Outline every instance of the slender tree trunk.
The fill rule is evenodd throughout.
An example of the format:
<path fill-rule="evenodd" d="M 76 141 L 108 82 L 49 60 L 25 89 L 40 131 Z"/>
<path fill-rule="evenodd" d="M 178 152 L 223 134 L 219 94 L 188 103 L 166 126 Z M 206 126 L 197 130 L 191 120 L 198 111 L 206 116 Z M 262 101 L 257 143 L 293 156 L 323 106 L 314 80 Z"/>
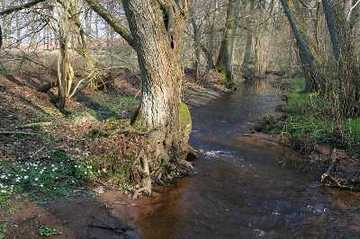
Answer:
<path fill-rule="evenodd" d="M 195 73 L 195 79 L 198 80 L 199 80 L 200 76 L 200 63 L 201 49 L 200 34 L 199 29 L 196 22 L 195 16 L 191 13 L 191 22 L 193 29 L 193 34 L 195 57 L 194 65 Z"/>
<path fill-rule="evenodd" d="M 243 63 L 242 66 L 243 76 L 246 80 L 250 80 L 254 78 L 256 69 L 255 68 L 256 62 L 255 64 L 256 55 L 255 57 L 254 38 L 254 33 L 255 29 L 252 15 L 254 14 L 255 4 L 255 0 L 250 0 L 248 15 L 246 20 L 247 34 L 245 47 Z"/>
<path fill-rule="evenodd" d="M 202 45 L 202 49 L 207 59 L 208 67 L 207 71 L 215 69 L 214 57 L 216 50 L 215 42 L 216 40 L 216 36 L 215 25 L 217 20 L 218 12 L 218 0 L 213 0 L 214 13 L 209 24 L 209 27 L 210 31 L 209 31 L 207 47 L 203 46 Z"/>
<path fill-rule="evenodd" d="M 357 74 L 356 58 L 354 56 L 354 48 L 351 16 L 349 17 L 350 10 L 352 7 L 353 2 L 350 0 L 346 0 L 342 2 L 322 0 L 323 7 L 326 21 L 332 45 L 333 54 L 336 64 L 336 75 L 328 85 L 330 85 L 329 94 L 329 98 L 333 100 L 336 116 L 340 123 L 343 116 L 350 117 L 356 115 L 360 110 L 360 97 L 358 93 L 360 88 L 359 78 Z"/>
<path fill-rule="evenodd" d="M 70 60 L 70 54 L 71 40 L 70 33 L 71 31 L 69 15 L 70 4 L 72 4 L 67 0 L 60 4 L 58 3 L 56 7 L 58 18 L 59 45 L 60 45 L 59 51 L 58 68 L 58 87 L 59 107 L 61 110 L 65 110 L 66 103 L 71 93 L 72 85 L 74 78 L 74 72 Z"/>
<path fill-rule="evenodd" d="M 92 25 L 93 17 L 92 13 L 94 13 L 90 10 L 86 13 L 85 18 L 85 23 L 86 33 L 89 35 L 93 34 L 92 33 Z"/>
<path fill-rule="evenodd" d="M 227 12 L 226 22 L 225 26 L 223 39 L 221 43 L 220 50 L 216 66 L 217 70 L 225 74 L 225 84 L 228 88 L 232 87 L 234 83 L 232 78 L 231 59 L 231 53 L 233 37 L 232 36 L 233 30 L 236 26 L 235 25 L 235 9 L 235 5 L 237 0 L 230 0 L 228 1 Z"/>
<path fill-rule="evenodd" d="M 211 49 L 207 49 L 204 45 L 200 45 L 201 49 L 203 52 L 206 58 L 207 62 L 207 69 L 208 71 L 214 69 L 215 69 L 215 64 L 213 60 L 213 55 Z"/>
<path fill-rule="evenodd" d="M 331 2 L 327 0 L 322 0 L 323 7 L 326 21 L 332 44 L 333 52 L 334 56 L 337 62 L 340 58 L 341 50 L 341 38 L 340 40 L 341 35 L 339 27 L 337 25 L 337 17 L 335 11 L 335 5 L 334 7 L 335 1 Z"/>
<path fill-rule="evenodd" d="M 322 78 L 318 69 L 318 63 L 311 49 L 304 29 L 302 29 L 295 16 L 294 11 L 289 5 L 293 3 L 288 0 L 280 0 L 284 10 L 285 14 L 287 17 L 298 46 L 300 59 L 301 61 L 306 81 L 305 91 L 311 91 L 318 90 Z"/>

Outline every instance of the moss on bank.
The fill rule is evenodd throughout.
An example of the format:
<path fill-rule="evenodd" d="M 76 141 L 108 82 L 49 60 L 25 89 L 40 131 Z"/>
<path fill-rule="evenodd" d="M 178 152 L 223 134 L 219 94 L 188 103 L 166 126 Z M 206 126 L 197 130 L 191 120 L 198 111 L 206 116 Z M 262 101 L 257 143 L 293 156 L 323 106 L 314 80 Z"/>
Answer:
<path fill-rule="evenodd" d="M 285 109 L 287 116 L 284 121 L 274 122 L 264 130 L 270 133 L 283 134 L 287 135 L 295 148 L 299 149 L 307 153 L 311 152 L 316 144 L 328 144 L 335 148 L 340 148 L 345 150 L 355 156 L 360 156 L 360 118 L 348 119 L 343 120 L 341 125 L 337 125 L 332 115 L 332 105 L 318 94 L 316 93 L 307 93 L 303 92 L 305 82 L 303 78 L 291 79 L 290 89 L 288 95 L 288 101 Z"/>

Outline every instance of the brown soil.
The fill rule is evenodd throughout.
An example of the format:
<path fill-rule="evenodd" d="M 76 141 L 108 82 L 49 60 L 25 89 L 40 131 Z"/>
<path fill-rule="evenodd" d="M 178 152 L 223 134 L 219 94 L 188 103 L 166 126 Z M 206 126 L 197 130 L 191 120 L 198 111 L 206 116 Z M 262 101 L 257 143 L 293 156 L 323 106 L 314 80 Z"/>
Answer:
<path fill-rule="evenodd" d="M 111 211 L 107 205 L 101 202 L 95 197 L 83 194 L 70 199 L 61 199 L 50 202 L 42 206 L 29 201 L 23 201 L 18 203 L 19 207 L 7 220 L 9 223 L 6 238 L 13 239 L 17 238 L 22 239 L 29 239 L 42 238 L 39 233 L 39 229 L 42 224 L 55 229 L 59 234 L 50 238 L 64 239 L 67 238 L 86 239 L 93 238 L 91 239 L 138 238 L 137 233 L 134 229 L 123 222 L 121 217 L 112 215 Z"/>
<path fill-rule="evenodd" d="M 115 126 L 115 132 L 105 122 L 88 115 L 69 121 L 55 106 L 52 100 L 56 92 L 42 93 L 35 90 L 45 82 L 39 78 L 16 76 L 0 76 L 0 160 L 40 160 L 47 157 L 48 153 L 53 149 L 62 150 L 75 159 L 88 155 L 100 155 L 113 149 L 115 141 L 117 146 L 116 153 L 128 148 L 118 146 L 125 142 L 131 141 L 127 126 L 132 109 L 127 109 L 127 112 L 118 112 L 119 124 Z M 12 202 L 13 210 L 0 210 L 0 223 L 7 223 L 6 238 L 11 239 L 15 238 L 26 239 L 42 238 L 39 234 L 39 229 L 42 224 L 56 229 L 60 234 L 50 238 L 90 239 L 127 238 L 138 238 L 139 233 L 128 225 L 151 213 L 156 207 L 145 205 L 154 204 L 159 200 L 163 200 L 160 195 L 166 195 L 166 188 L 159 188 L 155 197 L 138 200 L 133 200 L 120 192 L 103 190 L 95 196 L 90 193 L 79 193 L 71 198 L 63 198 L 42 204 L 38 204 L 18 196 Z M 202 105 L 222 95 L 226 90 L 215 83 L 216 79 L 212 79 L 211 87 L 201 86 L 191 80 L 191 76 L 186 77 L 184 100 L 192 106 Z M 116 96 L 139 95 L 139 80 L 137 76 L 126 71 L 115 75 L 113 80 L 104 90 L 103 94 L 112 94 Z M 86 112 L 90 106 L 96 108 L 97 104 L 92 104 L 91 100 L 94 92 L 86 90 L 69 102 L 68 110 L 72 112 Z M 110 137 L 97 138 L 89 140 L 87 135 L 92 130 L 115 133 Z M 32 125 L 34 120 L 41 125 Z"/>

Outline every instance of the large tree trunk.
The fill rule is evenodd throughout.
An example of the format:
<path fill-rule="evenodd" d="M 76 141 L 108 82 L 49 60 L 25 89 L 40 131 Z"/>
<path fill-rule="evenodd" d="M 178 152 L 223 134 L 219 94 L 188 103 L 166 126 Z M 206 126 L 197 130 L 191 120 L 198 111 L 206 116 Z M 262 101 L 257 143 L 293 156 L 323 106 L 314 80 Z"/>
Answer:
<path fill-rule="evenodd" d="M 151 170 L 144 169 L 144 171 L 154 172 L 163 164 L 171 163 L 172 162 L 176 164 L 182 161 L 186 155 L 188 142 L 188 130 L 183 129 L 189 127 L 190 122 L 182 122 L 189 118 L 188 111 L 185 105 L 181 103 L 180 95 L 183 76 L 183 72 L 181 64 L 181 37 L 183 30 L 187 5 L 186 0 L 181 4 L 174 1 L 163 1 L 161 6 L 160 1 L 144 0 L 125 0 L 123 3 L 131 32 L 135 43 L 134 48 L 137 53 L 142 79 L 142 101 L 135 120 L 135 124 L 140 124 L 153 132 L 150 135 L 150 140 L 155 149 L 155 155 L 151 158 L 146 159 Z M 150 174 L 144 184 L 146 192 L 151 192 Z M 183 113 L 188 116 L 184 117 Z"/>
<path fill-rule="evenodd" d="M 318 66 L 319 65 L 315 56 L 309 45 L 309 41 L 306 36 L 305 30 L 301 27 L 295 16 L 294 12 L 293 5 L 292 1 L 288 0 L 280 0 L 284 10 L 285 14 L 287 17 L 298 46 L 300 59 L 301 61 L 306 81 L 305 91 L 315 91 L 319 89 L 319 84 L 321 84 L 321 80 L 322 78 L 319 71 Z"/>

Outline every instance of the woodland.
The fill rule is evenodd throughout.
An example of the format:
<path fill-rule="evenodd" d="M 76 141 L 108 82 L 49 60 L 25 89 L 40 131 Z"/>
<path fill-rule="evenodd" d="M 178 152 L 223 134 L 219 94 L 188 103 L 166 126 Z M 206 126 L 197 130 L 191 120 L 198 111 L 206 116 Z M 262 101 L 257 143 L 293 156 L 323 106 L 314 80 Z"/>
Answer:
<path fill-rule="evenodd" d="M 0 238 L 289 238 L 356 238 L 360 233 L 360 220 L 358 215 L 360 204 L 360 76 L 360 0 L 0 0 Z M 302 209 L 295 217 L 300 223 L 289 223 L 291 212 Z M 269 215 L 283 217 L 283 221 L 259 215 L 269 209 Z M 264 210 L 249 215 L 250 205 L 256 205 Z M 242 228 L 232 225 L 229 218 L 237 218 Z M 174 217 L 183 219 L 177 224 L 172 223 Z M 305 195 L 301 186 L 313 191 Z M 196 216 L 186 210 L 200 210 Z M 263 187 L 267 196 L 257 190 Z M 262 207 L 258 200 L 269 203 Z M 243 157 L 249 165 L 243 166 Z M 231 216 L 221 220 L 229 212 Z M 270 158 L 275 166 L 268 163 Z"/>

